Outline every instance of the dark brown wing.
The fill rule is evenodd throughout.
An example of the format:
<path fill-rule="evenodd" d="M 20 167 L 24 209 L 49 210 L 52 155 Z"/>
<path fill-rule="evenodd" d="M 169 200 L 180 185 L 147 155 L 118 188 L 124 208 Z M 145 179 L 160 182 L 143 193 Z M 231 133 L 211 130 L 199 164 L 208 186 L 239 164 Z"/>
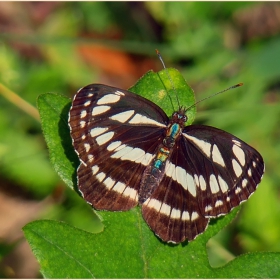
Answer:
<path fill-rule="evenodd" d="M 94 84 L 81 89 L 74 98 L 69 117 L 69 124 L 75 150 L 78 155 L 81 162 L 77 172 L 78 178 L 78 186 L 85 200 L 97 209 L 121 211 L 130 209 L 138 203 L 138 192 L 142 174 L 154 155 L 158 145 L 162 141 L 168 118 L 160 108 L 151 102 L 130 92 L 107 86 Z"/>

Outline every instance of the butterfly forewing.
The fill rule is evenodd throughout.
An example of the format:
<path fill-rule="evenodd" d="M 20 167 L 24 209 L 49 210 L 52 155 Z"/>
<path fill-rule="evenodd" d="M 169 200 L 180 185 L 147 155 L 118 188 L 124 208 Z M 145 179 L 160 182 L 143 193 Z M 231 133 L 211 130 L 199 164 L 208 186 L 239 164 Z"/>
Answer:
<path fill-rule="evenodd" d="M 130 209 L 138 203 L 138 192 L 142 174 L 154 155 L 157 149 L 158 143 L 162 141 L 166 125 L 168 119 L 164 112 L 153 103 L 141 97 L 129 92 L 115 88 L 102 85 L 89 85 L 78 92 L 74 98 L 69 117 L 69 122 L 73 144 L 81 162 L 77 172 L 78 178 L 78 186 L 84 198 L 97 209 L 112 210 L 117 211 Z"/>
<path fill-rule="evenodd" d="M 260 154 L 254 149 L 239 139 L 230 134 L 216 128 L 198 125 L 184 126 L 185 117 L 185 110 L 181 108 L 169 119 L 160 107 L 146 99 L 127 91 L 103 85 L 93 84 L 81 89 L 74 98 L 69 117 L 69 123 L 73 145 L 81 163 L 77 171 L 78 181 L 78 186 L 85 200 L 97 209 L 117 211 L 129 210 L 138 204 L 142 205 L 142 215 L 149 226 L 162 240 L 177 243 L 187 240 L 192 240 L 206 229 L 210 218 L 225 214 L 244 201 L 254 192 L 264 172 L 264 163 Z"/>

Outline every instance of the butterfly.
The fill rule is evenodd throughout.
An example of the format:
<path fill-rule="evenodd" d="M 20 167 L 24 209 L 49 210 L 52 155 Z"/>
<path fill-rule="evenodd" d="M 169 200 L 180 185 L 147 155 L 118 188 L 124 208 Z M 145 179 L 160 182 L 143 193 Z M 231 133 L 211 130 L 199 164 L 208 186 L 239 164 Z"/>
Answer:
<path fill-rule="evenodd" d="M 120 211 L 126 211 L 140 204 L 143 217 L 146 222 L 153 232 L 165 242 L 179 243 L 186 240 L 190 241 L 194 239 L 206 229 L 210 219 L 229 213 L 232 209 L 248 199 L 255 190 L 261 179 L 264 172 L 264 163 L 261 155 L 253 148 L 238 138 L 224 131 L 213 127 L 201 125 L 184 125 L 187 120 L 186 109 L 180 106 L 169 118 L 163 110 L 151 101 L 129 91 L 101 84 L 91 84 L 79 90 L 73 99 L 69 114 L 69 126 L 74 148 L 80 160 L 80 164 L 77 170 L 78 187 L 84 199 L 97 210 Z"/>

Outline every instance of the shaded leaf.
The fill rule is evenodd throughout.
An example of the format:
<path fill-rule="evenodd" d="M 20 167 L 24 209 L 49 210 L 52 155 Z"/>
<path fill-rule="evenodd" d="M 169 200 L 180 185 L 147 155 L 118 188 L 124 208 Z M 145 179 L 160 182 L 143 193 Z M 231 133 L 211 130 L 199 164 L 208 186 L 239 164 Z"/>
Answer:
<path fill-rule="evenodd" d="M 70 99 L 64 96 L 56 94 L 47 93 L 39 96 L 37 101 L 37 105 L 39 110 L 43 132 L 49 149 L 51 162 L 53 165 L 55 170 L 67 185 L 72 188 L 74 187 L 75 177 L 74 171 L 79 162 L 78 158 L 74 152 L 72 147 L 72 143 L 69 131 L 68 124 L 68 114 L 71 104 Z"/>

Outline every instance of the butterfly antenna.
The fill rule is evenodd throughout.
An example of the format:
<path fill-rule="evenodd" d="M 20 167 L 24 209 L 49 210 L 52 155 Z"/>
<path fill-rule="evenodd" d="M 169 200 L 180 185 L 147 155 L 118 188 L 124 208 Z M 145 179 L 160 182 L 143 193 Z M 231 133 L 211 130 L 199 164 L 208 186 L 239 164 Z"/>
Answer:
<path fill-rule="evenodd" d="M 177 93 L 175 89 L 174 83 L 173 82 L 170 76 L 167 68 L 166 67 L 162 57 L 159 51 L 156 48 L 156 52 L 158 56 L 158 57 L 162 64 L 164 69 L 165 69 L 168 77 L 173 88 L 176 93 L 176 99 L 179 107 L 180 109 L 180 105 Z M 172 106 L 174 111 L 175 111 L 175 109 L 170 95 L 168 94 Z"/>
<path fill-rule="evenodd" d="M 217 95 L 225 92 L 232 89 L 239 87 L 243 85 L 243 83 L 239 83 L 237 84 L 232 86 L 228 88 L 216 93 L 202 99 L 196 102 L 192 105 L 186 109 L 186 111 L 197 105 L 199 103 L 203 101 L 213 97 Z"/>

